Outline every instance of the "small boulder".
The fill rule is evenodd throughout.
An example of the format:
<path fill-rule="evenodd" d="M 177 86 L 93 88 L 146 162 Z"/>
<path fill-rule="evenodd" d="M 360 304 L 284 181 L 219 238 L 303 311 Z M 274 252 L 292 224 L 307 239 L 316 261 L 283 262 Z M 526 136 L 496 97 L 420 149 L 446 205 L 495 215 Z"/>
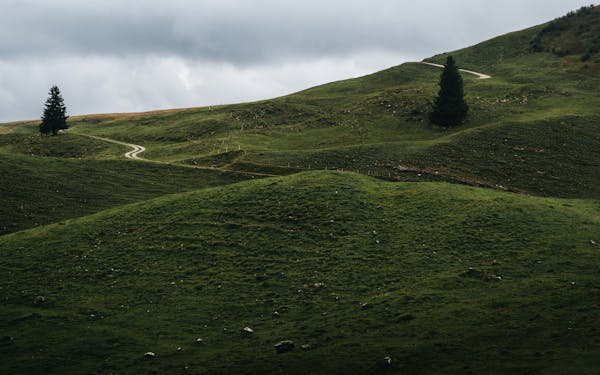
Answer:
<path fill-rule="evenodd" d="M 393 362 L 391 357 L 389 356 L 385 356 L 385 357 L 377 362 L 379 368 L 387 368 L 391 367 Z"/>
<path fill-rule="evenodd" d="M 308 351 L 313 349 L 312 345 L 308 344 L 304 344 L 300 346 L 303 351 Z"/>
<path fill-rule="evenodd" d="M 33 303 L 35 305 L 41 305 L 45 303 L 46 301 L 45 297 L 40 295 L 34 298 Z"/>
<path fill-rule="evenodd" d="M 254 333 L 253 329 L 249 327 L 244 327 L 242 330 L 242 334 L 246 336 L 253 335 Z"/>
<path fill-rule="evenodd" d="M 202 338 L 197 338 L 196 340 L 196 344 L 202 344 L 204 343 Z"/>
<path fill-rule="evenodd" d="M 156 358 L 156 354 L 153 352 L 147 352 L 144 354 L 144 358 L 149 359 L 147 360 L 152 360 Z"/>
<path fill-rule="evenodd" d="M 277 352 L 278 353 L 283 353 L 288 352 L 294 350 L 295 345 L 293 341 L 287 340 L 283 340 L 274 345 Z"/>

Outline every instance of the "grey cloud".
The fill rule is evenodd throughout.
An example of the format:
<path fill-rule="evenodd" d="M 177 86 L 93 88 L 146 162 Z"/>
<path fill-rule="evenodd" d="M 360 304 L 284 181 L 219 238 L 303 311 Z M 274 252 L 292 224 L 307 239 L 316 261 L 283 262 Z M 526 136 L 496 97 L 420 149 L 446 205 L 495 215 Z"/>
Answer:
<path fill-rule="evenodd" d="M 548 0 L 524 2 L 520 0 L 492 1 L 459 0 L 450 2 L 430 0 L 413 1 L 375 0 L 288 1 L 266 0 L 244 1 L 220 0 L 188 1 L 184 0 L 162 1 L 36 1 L 9 1 L 0 18 L 3 30 L 0 45 L 0 53 L 3 58 L 70 54 L 129 55 L 135 54 L 174 55 L 240 64 L 250 64 L 312 56 L 341 56 L 368 49 L 402 51 L 417 54 L 462 47 L 465 40 L 470 43 L 535 22 L 540 22 L 587 2 L 583 1 Z"/>

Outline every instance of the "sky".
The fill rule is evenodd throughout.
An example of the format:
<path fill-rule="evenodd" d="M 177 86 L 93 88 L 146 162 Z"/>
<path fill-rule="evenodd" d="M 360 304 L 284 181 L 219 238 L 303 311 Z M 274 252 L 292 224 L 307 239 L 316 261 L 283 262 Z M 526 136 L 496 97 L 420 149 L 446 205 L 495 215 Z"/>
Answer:
<path fill-rule="evenodd" d="M 130 112 L 234 103 L 277 97 L 327 82 L 364 75 L 409 61 L 418 61 L 435 54 L 469 46 L 502 34 L 543 23 L 592 2 L 571 0 L 232 0 L 0 0 L 0 122 L 35 119 L 40 117 L 50 86 L 59 85 L 69 114 Z"/>

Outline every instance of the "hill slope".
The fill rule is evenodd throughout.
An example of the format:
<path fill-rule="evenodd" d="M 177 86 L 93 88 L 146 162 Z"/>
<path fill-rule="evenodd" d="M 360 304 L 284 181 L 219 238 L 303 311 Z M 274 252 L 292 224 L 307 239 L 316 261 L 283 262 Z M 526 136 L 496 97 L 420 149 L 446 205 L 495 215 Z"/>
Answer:
<path fill-rule="evenodd" d="M 201 373 L 242 373 L 371 372 L 385 355 L 392 356 L 397 371 L 537 372 L 600 368 L 595 348 L 600 339 L 596 249 L 589 240 L 600 238 L 599 202 L 531 198 L 448 184 L 392 184 L 348 173 L 316 172 L 262 180 L 157 199 L 69 222 L 64 226 L 55 225 L 0 237 L 3 334 L 15 337 L 1 354 L 18 360 L 0 361 L 4 372 L 170 372 L 186 367 Z M 283 338 L 314 346 L 312 350 L 276 355 L 273 345 Z M 32 306 L 35 295 L 44 295 L 48 301 L 41 306 Z M 153 363 L 142 359 L 146 350 L 158 353 Z M 245 338 L 240 331 L 247 325 L 256 332 Z M 204 338 L 204 345 L 194 344 L 197 337 Z"/>
<path fill-rule="evenodd" d="M 568 63 L 572 57 L 532 50 L 531 43 L 548 25 L 543 25 L 506 35 L 453 53 L 462 67 L 491 74 L 494 79 L 482 81 L 465 74 L 465 90 L 471 111 L 466 124 L 458 129 L 442 129 L 428 124 L 427 115 L 436 92 L 440 72 L 438 68 L 412 62 L 364 77 L 332 83 L 280 98 L 254 103 L 145 114 L 134 116 L 85 117 L 75 120 L 73 130 L 141 144 L 149 148 L 145 157 L 170 162 L 242 170 L 290 173 L 298 170 L 325 169 L 349 170 L 389 179 L 408 180 L 440 180 L 503 188 L 536 195 L 581 198 L 600 198 L 596 176 L 600 175 L 600 156 L 597 152 L 600 78 L 593 69 L 575 74 Z M 592 46 L 596 29 L 593 25 L 582 43 Z M 564 32 L 575 33 L 580 21 L 566 28 Z M 428 59 L 435 62 L 444 62 L 445 54 Z M 560 168 L 555 167 L 553 160 L 561 160 Z M 549 140 L 548 133 L 557 136 Z"/>
<path fill-rule="evenodd" d="M 441 70 L 411 62 L 361 78 L 332 83 L 273 100 L 225 106 L 135 114 L 72 117 L 70 134 L 45 138 L 35 137 L 35 123 L 0 125 L 0 233 L 38 227 L 0 236 L 0 373 L 372 373 L 599 373 L 600 309 L 598 246 L 600 239 L 600 77 L 594 69 L 581 69 L 571 63 L 582 57 L 531 46 L 548 25 L 542 25 L 453 52 L 462 67 L 494 75 L 489 81 L 464 76 L 471 115 L 462 128 L 444 129 L 429 125 L 427 116 Z M 123 148 L 76 134 L 98 135 L 148 147 L 143 156 L 158 163 L 123 160 Z M 586 13 L 571 15 L 559 34 L 545 34 L 540 43 L 549 47 L 572 36 Z M 276 354 L 274 344 L 288 338 L 297 344 L 293 353 Z M 251 177 L 257 172 L 282 175 L 259 180 Z M 583 42 L 590 46 L 597 26 L 593 25 Z M 381 363 L 386 355 L 393 359 L 391 369 Z M 155 360 L 143 359 L 146 351 L 156 352 Z M 255 331 L 251 336 L 241 333 L 246 325 Z"/>
<path fill-rule="evenodd" d="M 124 148 L 74 135 L 67 135 L 42 139 L 38 136 L 11 134 L 0 134 L 0 194 L 2 201 L 0 208 L 0 235 L 24 229 L 57 222 L 61 220 L 83 216 L 116 206 L 149 199 L 163 195 L 237 182 L 252 178 L 252 175 L 190 168 L 150 163 L 140 163 L 114 159 L 115 155 L 123 153 Z M 105 156 L 112 159 L 102 160 Z"/>

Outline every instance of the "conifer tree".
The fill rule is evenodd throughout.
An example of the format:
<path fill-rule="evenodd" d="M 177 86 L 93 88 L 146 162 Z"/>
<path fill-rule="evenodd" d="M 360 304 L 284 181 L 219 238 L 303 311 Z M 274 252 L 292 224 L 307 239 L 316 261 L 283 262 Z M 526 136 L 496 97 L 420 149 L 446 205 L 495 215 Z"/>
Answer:
<path fill-rule="evenodd" d="M 459 72 L 454 59 L 452 56 L 448 56 L 440 81 L 440 89 L 437 97 L 434 103 L 433 109 L 430 115 L 430 120 L 435 124 L 446 127 L 457 126 L 461 124 L 465 118 L 469 108 L 464 98 L 463 83 L 462 78 Z"/>
<path fill-rule="evenodd" d="M 66 108 L 58 86 L 52 86 L 49 93 L 49 97 L 46 102 L 42 118 L 42 122 L 39 126 L 39 129 L 42 134 L 47 134 L 51 133 L 55 136 L 59 130 L 66 129 L 68 128 L 66 121 L 68 117 L 66 114 Z"/>

